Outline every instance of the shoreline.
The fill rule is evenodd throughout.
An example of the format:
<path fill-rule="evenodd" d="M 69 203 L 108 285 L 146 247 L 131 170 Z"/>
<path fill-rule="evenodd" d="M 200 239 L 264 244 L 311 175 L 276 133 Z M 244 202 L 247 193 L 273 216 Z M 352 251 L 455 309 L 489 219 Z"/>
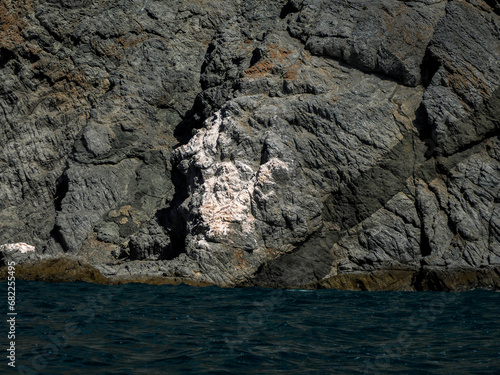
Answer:
<path fill-rule="evenodd" d="M 332 289 L 351 291 L 443 291 L 456 292 L 480 289 L 500 291 L 500 266 L 485 267 L 477 269 L 469 268 L 444 269 L 439 267 L 424 266 L 419 270 L 390 269 L 367 272 L 360 272 L 344 273 L 324 278 L 315 282 L 301 285 L 272 285 L 254 282 L 250 279 L 244 282 L 235 284 L 218 284 L 184 276 L 133 273 L 133 264 L 129 276 L 117 276 L 103 274 L 96 266 L 78 259 L 67 257 L 56 257 L 32 262 L 26 262 L 16 265 L 16 279 L 55 283 L 80 281 L 104 285 L 118 285 L 130 283 L 142 283 L 152 285 L 177 285 L 184 284 L 197 287 L 216 286 L 227 288 L 260 287 L 275 289 L 305 289 L 309 290 Z M 8 266 L 0 267 L 0 279 L 6 281 Z M 159 265 L 154 261 L 144 261 L 140 262 L 152 266 Z M 134 262 L 124 262 L 113 266 L 127 265 Z"/>

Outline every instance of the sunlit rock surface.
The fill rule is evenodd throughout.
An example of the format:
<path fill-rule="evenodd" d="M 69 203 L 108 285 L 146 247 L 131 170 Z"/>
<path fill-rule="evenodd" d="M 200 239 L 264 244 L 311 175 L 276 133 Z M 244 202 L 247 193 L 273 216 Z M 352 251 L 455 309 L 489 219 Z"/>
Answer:
<path fill-rule="evenodd" d="M 175 280 L 203 285 L 292 287 L 406 290 L 500 288 L 500 89 L 500 11 L 496 0 L 334 1 L 312 0 L 241 1 L 225 0 L 188 1 L 6 0 L 0 8 L 0 243 L 26 243 L 36 247 L 36 252 L 2 251 L 4 264 L 9 253 L 18 254 L 26 278 L 38 279 L 47 271 L 54 282 L 64 280 L 64 262 L 71 262 L 72 279 L 108 282 Z"/>

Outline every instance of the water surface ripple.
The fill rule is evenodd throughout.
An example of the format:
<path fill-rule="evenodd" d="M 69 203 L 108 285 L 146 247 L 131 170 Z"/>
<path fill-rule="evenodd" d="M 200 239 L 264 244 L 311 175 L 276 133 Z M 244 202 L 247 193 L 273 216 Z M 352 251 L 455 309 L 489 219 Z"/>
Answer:
<path fill-rule="evenodd" d="M 56 284 L 17 281 L 16 364 L 21 373 L 32 374 L 234 374 L 500 374 L 500 293 L 480 290 L 460 293 L 352 292 L 329 290 L 310 291 L 292 290 L 281 291 L 257 288 L 239 289 L 225 289 L 216 287 L 198 288 L 186 286 L 155 286 L 136 284 L 106 286 L 81 283 Z M 16 373 L 7 366 L 8 359 L 0 367 L 0 373 Z"/>

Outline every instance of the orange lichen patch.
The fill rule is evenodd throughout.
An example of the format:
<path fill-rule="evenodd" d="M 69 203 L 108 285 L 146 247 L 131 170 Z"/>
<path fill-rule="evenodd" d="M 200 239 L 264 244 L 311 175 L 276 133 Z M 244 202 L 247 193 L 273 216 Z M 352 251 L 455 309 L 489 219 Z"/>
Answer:
<path fill-rule="evenodd" d="M 331 103 L 335 103 L 341 96 L 340 95 L 336 95 L 336 96 L 331 97 L 328 101 Z"/>
<path fill-rule="evenodd" d="M 237 250 L 235 253 L 235 257 L 238 262 L 238 264 L 239 268 L 243 269 L 247 267 L 249 264 L 249 262 L 244 258 L 243 251 L 241 250 Z"/>
<path fill-rule="evenodd" d="M 427 43 L 427 40 L 431 37 L 432 33 L 432 29 L 427 25 L 423 24 L 419 24 L 416 30 L 407 28 L 403 22 L 395 33 L 404 34 L 404 41 L 406 45 L 411 46 L 416 46 L 422 43 Z"/>
<path fill-rule="evenodd" d="M 433 32 L 433 30 L 431 26 L 424 24 L 419 24 L 419 26 L 417 32 L 417 39 L 420 41 L 425 41 L 432 36 Z"/>
<path fill-rule="evenodd" d="M 447 77 L 450 84 L 450 85 L 454 90 L 456 92 L 464 92 L 468 91 L 468 87 L 470 83 L 469 79 L 463 75 L 455 73 L 454 73 Z"/>
<path fill-rule="evenodd" d="M 274 63 L 271 60 L 268 59 L 260 61 L 259 62 L 247 69 L 245 71 L 246 76 L 251 78 L 258 77 L 263 77 L 269 75 L 272 71 L 274 67 Z"/>
<path fill-rule="evenodd" d="M 402 4 L 398 6 L 396 10 L 396 17 L 400 17 L 406 14 L 406 12 L 407 14 L 409 9 L 408 6 Z"/>
<path fill-rule="evenodd" d="M 384 7 L 381 8 L 385 11 L 383 15 L 383 16 L 385 27 L 386 28 L 381 28 L 377 35 L 379 37 L 383 36 L 386 33 L 392 33 L 395 27 L 395 22 L 394 17 L 390 12 L 389 10 Z"/>
<path fill-rule="evenodd" d="M 127 206 L 123 206 L 118 210 L 112 210 L 108 213 L 108 217 L 111 218 L 117 218 L 121 216 L 125 216 L 129 217 L 131 215 L 132 207 L 129 205 L 125 205 Z"/>
<path fill-rule="evenodd" d="M 58 91 L 48 96 L 52 101 L 52 103 L 56 106 L 59 111 L 63 111 L 72 110 L 74 107 L 74 102 L 73 97 L 77 95 L 72 92 L 68 92 L 64 93 L 61 89 L 61 92 Z"/>
<path fill-rule="evenodd" d="M 132 48 L 138 45 L 148 39 L 147 35 L 138 35 L 140 36 L 134 38 L 132 37 L 126 38 L 128 37 L 122 36 L 117 39 L 117 43 L 118 43 L 124 48 Z"/>
<path fill-rule="evenodd" d="M 131 35 L 123 36 L 119 37 L 116 41 L 99 41 L 94 43 L 94 47 L 101 53 L 107 56 L 117 58 L 119 61 L 122 57 L 123 53 L 125 49 L 133 48 L 139 45 L 148 39 L 148 35 L 142 34 L 136 37 Z"/>
<path fill-rule="evenodd" d="M 397 34 L 403 31 L 403 33 L 406 29 L 407 21 L 406 23 L 405 17 L 408 11 L 408 7 L 405 5 L 400 5 L 394 10 L 392 10 L 383 5 L 382 4 L 381 8 L 384 12 L 383 17 L 384 15 L 385 32 L 389 34 Z M 381 30 L 378 34 L 383 33 Z"/>
<path fill-rule="evenodd" d="M 274 44 L 270 44 L 268 45 L 267 46 L 267 50 L 271 58 L 280 61 L 292 54 L 295 51 L 291 50 L 287 50 L 278 46 Z"/>
<path fill-rule="evenodd" d="M 271 260 L 274 259 L 283 254 L 283 252 L 275 248 L 266 247 L 265 249 L 266 257 L 267 260 Z"/>
<path fill-rule="evenodd" d="M 414 34 L 412 30 L 409 30 L 405 28 L 404 33 L 404 38 L 405 42 L 409 45 L 414 45 Z"/>
<path fill-rule="evenodd" d="M 128 205 L 121 207 L 119 212 L 121 212 L 119 213 L 125 216 L 130 216 L 130 212 L 132 209 L 133 208 L 129 205 Z"/>
<path fill-rule="evenodd" d="M 91 47 L 100 55 L 108 57 L 113 57 L 119 60 L 121 57 L 121 53 L 120 51 L 121 47 L 115 42 L 111 40 L 100 40 L 92 39 L 90 42 Z"/>
<path fill-rule="evenodd" d="M 88 105 L 87 98 L 104 93 L 109 87 L 110 83 L 108 79 L 97 79 L 87 72 L 85 67 L 75 68 L 69 59 L 59 61 L 47 58 L 45 53 L 40 53 L 39 60 L 32 64 L 32 69 L 41 71 L 47 79 L 50 86 L 45 92 L 39 92 L 35 95 L 31 112 L 33 112 L 40 103 L 50 104 L 50 107 L 55 107 L 60 111 L 76 109 L 75 107 L 81 108 Z"/>
<path fill-rule="evenodd" d="M 445 59 L 443 65 L 449 73 L 448 76 L 448 84 L 458 96 L 465 108 L 471 106 L 464 102 L 463 98 L 469 94 L 471 90 L 478 90 L 480 94 L 484 99 L 489 97 L 491 94 L 491 90 L 487 83 L 481 78 L 481 74 L 475 67 L 468 63 L 466 63 L 466 67 L 461 69 L 456 67 L 449 61 Z"/>
<path fill-rule="evenodd" d="M 25 22 L 24 18 L 29 12 L 33 10 L 33 0 L 0 0 L 0 19 L 2 22 L 2 29 L 5 33 L 14 26 L 18 28 L 18 31 L 20 26 L 25 26 Z M 18 24 L 23 21 L 22 25 Z"/>
<path fill-rule="evenodd" d="M 72 111 L 77 107 L 81 110 L 88 105 L 86 98 L 88 96 L 88 92 L 80 88 L 73 82 L 63 79 L 54 84 L 44 93 L 40 92 L 30 97 L 29 110 L 30 114 L 34 113 L 40 105 L 45 108 L 44 110 L 58 111 L 61 114 L 68 111 Z"/>
<path fill-rule="evenodd" d="M 293 66 L 285 73 L 284 78 L 284 79 L 289 80 L 293 80 L 297 79 L 298 73 L 298 71 L 296 67 Z"/>
<path fill-rule="evenodd" d="M 298 72 L 300 68 L 303 63 L 299 60 L 298 62 L 290 66 L 286 72 L 283 77 L 287 80 L 293 80 L 297 79 L 298 75 Z"/>
<path fill-rule="evenodd" d="M 33 9 L 33 0 L 0 0 L 0 27 L 3 35 L 0 39 L 0 46 L 9 49 L 13 49 L 18 46 L 24 44 L 24 39 L 22 36 L 22 31 L 27 27 L 27 22 L 25 18 Z"/>
<path fill-rule="evenodd" d="M 271 73 L 283 72 L 283 65 L 288 65 L 282 61 L 296 51 L 292 50 L 288 50 L 279 46 L 275 44 L 267 44 L 266 49 L 267 55 L 269 58 L 259 61 L 255 64 L 244 71 L 247 77 L 253 78 L 256 77 L 263 77 L 268 75 Z M 293 76 L 293 72 L 289 73 Z"/>
<path fill-rule="evenodd" d="M 482 97 L 485 98 L 489 97 L 490 93 L 490 90 L 487 85 L 483 80 L 476 76 L 470 73 L 468 74 L 452 73 L 448 78 L 448 82 L 455 92 L 460 93 L 465 93 L 469 92 L 473 88 L 478 89 Z"/>
<path fill-rule="evenodd" d="M 70 74 L 73 68 L 73 64 L 70 59 L 60 60 L 54 60 L 52 56 L 47 53 L 41 50 L 39 54 L 38 53 L 39 60 L 32 64 L 32 69 L 35 70 L 43 71 L 45 76 L 49 78 L 53 83 L 60 80 L 69 74 Z"/>
<path fill-rule="evenodd" d="M 113 244 L 105 242 L 99 241 L 94 233 L 90 233 L 92 234 L 89 234 L 86 241 L 88 245 L 89 248 L 102 251 L 110 252 L 116 248 L 117 247 Z"/>
<path fill-rule="evenodd" d="M 411 125 L 411 122 L 409 118 L 403 113 L 402 113 L 398 110 L 396 110 L 393 114 L 394 120 L 399 123 L 405 125 L 406 125 L 407 128 L 410 123 Z"/>
<path fill-rule="evenodd" d="M 69 80 L 80 86 L 84 88 L 86 88 L 91 85 L 88 82 L 87 78 L 84 73 L 81 69 L 79 69 L 70 72 L 67 77 Z"/>

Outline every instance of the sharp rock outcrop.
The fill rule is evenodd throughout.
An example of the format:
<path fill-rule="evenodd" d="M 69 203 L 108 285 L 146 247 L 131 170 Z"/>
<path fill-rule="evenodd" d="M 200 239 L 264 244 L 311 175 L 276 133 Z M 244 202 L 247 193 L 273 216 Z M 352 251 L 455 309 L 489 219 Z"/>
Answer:
<path fill-rule="evenodd" d="M 37 255 L 26 257 L 25 267 L 61 257 L 89 263 L 109 280 L 142 280 L 168 278 L 228 286 L 321 287 L 378 290 L 500 288 L 500 112 L 500 16 L 496 2 L 479 0 L 349 1 L 298 0 L 252 1 L 215 0 L 195 1 L 122 0 L 118 1 L 30 0 L 19 2 L 5 0 L 0 7 L 0 225 L 0 243 L 25 242 L 37 247 Z"/>

